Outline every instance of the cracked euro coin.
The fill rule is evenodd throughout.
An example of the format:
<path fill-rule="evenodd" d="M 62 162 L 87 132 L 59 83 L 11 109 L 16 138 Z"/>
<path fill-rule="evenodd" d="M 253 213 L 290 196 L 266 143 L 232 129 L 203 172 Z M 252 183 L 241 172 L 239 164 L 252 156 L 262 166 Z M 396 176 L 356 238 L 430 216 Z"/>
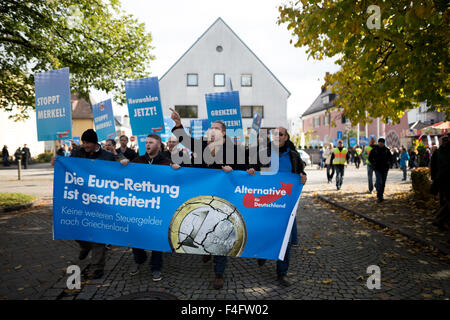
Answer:
<path fill-rule="evenodd" d="M 226 200 L 218 197 L 210 196 L 200 196 L 191 199 L 182 204 L 177 210 L 172 218 L 169 229 L 169 241 L 173 252 L 194 254 L 226 256 L 240 256 L 244 249 L 246 243 L 247 233 L 245 223 L 241 215 L 235 206 Z"/>

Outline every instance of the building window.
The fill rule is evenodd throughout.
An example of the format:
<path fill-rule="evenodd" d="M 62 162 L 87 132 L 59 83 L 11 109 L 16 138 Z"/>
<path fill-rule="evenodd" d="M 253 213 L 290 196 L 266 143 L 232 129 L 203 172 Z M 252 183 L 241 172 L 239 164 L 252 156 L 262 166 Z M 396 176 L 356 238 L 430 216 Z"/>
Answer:
<path fill-rule="evenodd" d="M 198 74 L 187 74 L 187 86 L 198 86 Z"/>
<path fill-rule="evenodd" d="M 198 106 L 194 105 L 177 105 L 179 106 L 175 106 L 175 109 L 179 114 L 181 118 L 197 118 L 198 116 Z"/>
<path fill-rule="evenodd" d="M 330 114 L 325 114 L 324 119 L 324 125 L 330 125 Z"/>
<path fill-rule="evenodd" d="M 320 118 L 321 118 L 319 115 L 318 117 L 314 117 L 314 127 L 319 127 L 320 125 Z"/>
<path fill-rule="evenodd" d="M 225 74 L 214 74 L 214 86 L 217 87 L 224 87 L 225 85 Z"/>
<path fill-rule="evenodd" d="M 329 102 L 329 95 L 325 95 L 327 96 L 323 96 L 322 99 L 322 103 L 324 104 L 328 104 Z"/>
<path fill-rule="evenodd" d="M 253 118 L 255 114 L 259 114 L 260 115 L 264 118 L 264 110 L 263 106 L 241 106 L 241 114 L 242 118 Z"/>
<path fill-rule="evenodd" d="M 241 76 L 241 86 L 244 87 L 252 87 L 252 75 L 248 74 L 244 74 L 242 75 Z"/>

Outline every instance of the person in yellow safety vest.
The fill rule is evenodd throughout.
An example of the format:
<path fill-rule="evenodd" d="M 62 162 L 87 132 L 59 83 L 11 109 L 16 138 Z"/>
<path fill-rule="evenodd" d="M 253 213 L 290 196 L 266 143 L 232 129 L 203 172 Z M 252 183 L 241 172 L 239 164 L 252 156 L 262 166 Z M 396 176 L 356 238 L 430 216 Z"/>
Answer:
<path fill-rule="evenodd" d="M 340 190 L 343 182 L 344 170 L 348 160 L 349 156 L 348 150 L 347 149 L 343 147 L 343 143 L 341 139 L 338 142 L 338 147 L 333 149 L 333 152 L 331 160 L 336 172 L 336 184 L 337 190 Z"/>
<path fill-rule="evenodd" d="M 367 145 L 364 151 L 363 156 L 366 161 L 367 166 L 368 182 L 369 193 L 371 194 L 374 188 L 373 179 L 374 170 L 369 160 L 369 156 L 371 151 L 375 145 L 376 144 L 376 140 L 372 137 L 370 140 L 368 147 Z"/>
<path fill-rule="evenodd" d="M 360 165 L 361 160 L 361 156 L 362 150 L 359 146 L 356 146 L 355 150 L 356 154 L 355 159 L 355 165 L 358 170 Z"/>

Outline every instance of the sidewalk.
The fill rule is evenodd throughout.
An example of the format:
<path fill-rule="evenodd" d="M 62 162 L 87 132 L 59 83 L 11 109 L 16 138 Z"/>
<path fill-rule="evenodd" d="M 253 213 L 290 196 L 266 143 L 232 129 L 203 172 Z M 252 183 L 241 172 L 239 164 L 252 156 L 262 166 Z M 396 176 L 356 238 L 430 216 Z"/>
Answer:
<path fill-rule="evenodd" d="M 430 208 L 417 208 L 412 200 L 411 187 L 409 180 L 407 183 L 395 182 L 387 182 L 385 192 L 385 199 L 382 203 L 378 203 L 375 190 L 369 195 L 367 185 L 355 184 L 348 186 L 339 191 L 333 190 L 327 190 L 322 192 L 317 196 L 321 199 L 335 206 L 349 211 L 376 224 L 396 231 L 410 238 L 427 246 L 432 246 L 436 248 L 444 254 L 450 255 L 450 250 L 449 235 L 448 231 L 443 231 L 432 225 L 438 205 L 438 201 L 429 202 Z"/>

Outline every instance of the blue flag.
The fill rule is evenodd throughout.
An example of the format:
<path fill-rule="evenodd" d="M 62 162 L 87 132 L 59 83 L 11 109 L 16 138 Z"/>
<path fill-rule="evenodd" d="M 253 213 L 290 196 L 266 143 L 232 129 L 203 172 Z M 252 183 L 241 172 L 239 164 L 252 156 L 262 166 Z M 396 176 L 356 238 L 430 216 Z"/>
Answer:
<path fill-rule="evenodd" d="M 223 255 L 239 257 L 277 259 L 283 260 L 292 228 L 302 188 L 299 175 L 283 172 L 268 176 L 259 175 L 251 176 L 246 171 L 233 171 L 227 174 L 222 170 L 183 167 L 175 171 L 169 166 L 130 163 L 124 167 L 120 162 L 58 157 L 55 163 L 54 176 L 53 227 L 54 239 L 74 239 L 152 250 L 181 253 Z"/>
<path fill-rule="evenodd" d="M 103 141 L 109 139 L 114 139 L 116 136 L 115 123 L 111 99 L 93 105 L 93 112 L 94 124 L 96 132 L 98 137 L 98 141 Z"/>
<path fill-rule="evenodd" d="M 75 144 L 80 145 L 81 141 L 81 137 L 79 136 L 74 136 L 72 139 L 72 140 Z"/>
<path fill-rule="evenodd" d="M 244 142 L 244 139 L 242 121 L 239 97 L 239 91 L 233 91 L 231 92 L 225 92 L 205 94 L 206 103 L 208 115 L 208 119 L 211 125 L 214 121 L 220 121 L 224 122 L 227 128 L 226 134 L 235 142 L 239 143 Z"/>
<path fill-rule="evenodd" d="M 131 126 L 133 135 L 141 135 L 156 134 L 161 135 L 165 132 L 163 115 L 160 95 L 158 77 L 150 77 L 135 80 L 125 81 L 125 88 Z"/>
<path fill-rule="evenodd" d="M 138 152 L 140 156 L 144 155 L 146 152 L 146 140 L 148 135 L 140 135 L 135 138 L 137 138 L 138 146 Z"/>
<path fill-rule="evenodd" d="M 72 109 L 69 76 L 69 68 L 64 68 L 35 74 L 35 95 L 36 117 L 38 141 L 45 141 L 67 139 L 72 139 L 72 117 L 71 113 Z"/>
<path fill-rule="evenodd" d="M 252 127 L 258 134 L 260 129 L 261 128 L 262 120 L 262 116 L 258 114 L 255 114 L 253 118 Z"/>
<path fill-rule="evenodd" d="M 161 135 L 161 138 L 162 142 L 167 142 L 172 134 L 172 129 L 175 125 L 174 121 L 169 117 L 164 117 L 164 119 L 165 133 Z"/>

